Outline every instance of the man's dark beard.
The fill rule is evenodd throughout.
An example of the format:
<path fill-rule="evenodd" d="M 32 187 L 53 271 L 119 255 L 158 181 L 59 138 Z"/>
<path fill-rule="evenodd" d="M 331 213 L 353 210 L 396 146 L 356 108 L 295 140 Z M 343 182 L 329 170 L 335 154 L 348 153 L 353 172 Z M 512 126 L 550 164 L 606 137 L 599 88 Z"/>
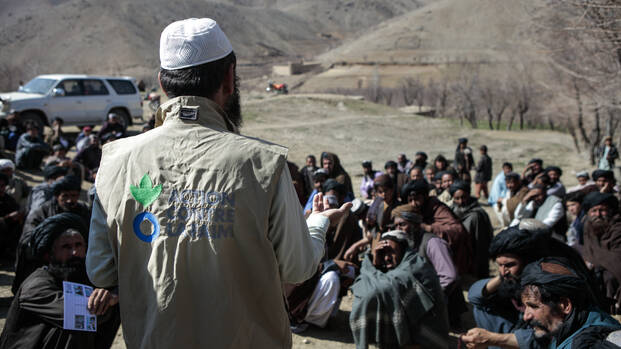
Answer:
<path fill-rule="evenodd" d="M 608 230 L 610 224 L 610 220 L 607 216 L 605 217 L 588 217 L 588 225 L 591 230 L 594 234 L 596 236 L 600 236 Z"/>
<path fill-rule="evenodd" d="M 81 283 L 90 283 L 86 272 L 85 263 L 85 258 L 73 257 L 64 263 L 62 263 L 55 261 L 51 261 L 48 267 L 48 271 L 56 278 L 60 280 Z"/>
<path fill-rule="evenodd" d="M 235 127 L 240 128 L 243 122 L 241 112 L 240 100 L 239 83 L 239 77 L 235 74 L 234 86 L 234 90 L 232 94 L 228 97 L 223 108 L 229 120 Z"/>
<path fill-rule="evenodd" d="M 506 278 L 503 276 L 501 276 L 501 283 L 497 290 L 497 294 L 500 299 L 508 301 L 512 299 L 520 300 L 520 293 L 521 287 L 519 278 L 514 276 L 510 278 Z"/>

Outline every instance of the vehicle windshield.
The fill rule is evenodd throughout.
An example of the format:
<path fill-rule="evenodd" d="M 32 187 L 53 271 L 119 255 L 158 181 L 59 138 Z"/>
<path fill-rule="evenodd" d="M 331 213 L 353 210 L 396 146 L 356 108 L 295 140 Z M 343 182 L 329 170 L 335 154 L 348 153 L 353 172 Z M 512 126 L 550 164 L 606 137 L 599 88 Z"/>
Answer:
<path fill-rule="evenodd" d="M 49 91 L 56 81 L 57 80 L 51 79 L 39 78 L 35 78 L 29 82 L 20 89 L 20 92 L 31 93 L 41 94 L 45 94 Z"/>

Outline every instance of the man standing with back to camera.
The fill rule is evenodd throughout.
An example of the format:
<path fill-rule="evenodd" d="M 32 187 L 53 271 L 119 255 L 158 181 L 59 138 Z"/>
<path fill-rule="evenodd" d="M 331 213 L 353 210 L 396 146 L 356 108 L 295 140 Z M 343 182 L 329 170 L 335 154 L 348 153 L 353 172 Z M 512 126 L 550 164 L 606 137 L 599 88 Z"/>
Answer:
<path fill-rule="evenodd" d="M 241 116 L 235 70 L 236 59 L 230 43 L 215 21 L 206 18 L 172 22 L 162 33 L 160 43 L 160 85 L 170 99 L 158 109 L 155 129 L 137 136 L 119 140 L 104 146 L 102 159 L 96 182 L 97 197 L 94 202 L 87 260 L 87 271 L 92 282 L 103 287 L 118 286 L 124 338 L 128 348 L 283 348 L 291 346 L 291 335 L 283 301 L 282 283 L 301 283 L 315 274 L 324 251 L 325 233 L 330 223 L 336 223 L 350 206 L 324 211 L 321 194 L 316 197 L 312 213 L 306 224 L 286 164 L 287 148 L 239 135 Z"/>

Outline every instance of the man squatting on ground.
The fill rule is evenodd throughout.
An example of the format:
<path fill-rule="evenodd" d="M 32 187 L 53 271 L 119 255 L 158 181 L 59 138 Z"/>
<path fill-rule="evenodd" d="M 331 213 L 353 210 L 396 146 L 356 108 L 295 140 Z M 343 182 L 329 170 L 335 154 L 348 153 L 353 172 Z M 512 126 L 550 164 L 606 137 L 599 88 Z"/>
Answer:
<path fill-rule="evenodd" d="M 121 139 L 105 145 L 96 183 L 97 196 L 94 201 L 87 258 L 87 272 L 94 284 L 100 287 L 118 286 L 124 338 L 128 348 L 286 348 L 291 346 L 291 334 L 282 292 L 282 283 L 299 283 L 313 276 L 324 253 L 325 233 L 330 223 L 334 223 L 348 210 L 351 204 L 325 211 L 321 193 L 315 197 L 312 214 L 305 223 L 286 163 L 287 148 L 240 135 L 241 118 L 235 55 L 226 36 L 211 18 L 175 21 L 163 30 L 160 43 L 160 85 L 170 100 L 161 106 L 156 115 L 156 128 L 138 136 Z"/>

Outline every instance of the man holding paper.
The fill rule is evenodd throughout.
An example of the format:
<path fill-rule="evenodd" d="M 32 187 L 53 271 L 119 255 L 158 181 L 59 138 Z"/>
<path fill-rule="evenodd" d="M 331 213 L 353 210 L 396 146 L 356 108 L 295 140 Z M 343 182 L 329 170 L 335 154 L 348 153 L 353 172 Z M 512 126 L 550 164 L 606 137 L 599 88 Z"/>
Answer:
<path fill-rule="evenodd" d="M 118 305 L 118 296 L 105 289 L 93 289 L 86 275 L 85 268 L 86 240 L 87 228 L 81 217 L 72 213 L 62 213 L 46 219 L 34 230 L 30 242 L 36 256 L 46 262 L 46 266 L 37 269 L 25 279 L 17 292 L 9 310 L 4 329 L 0 338 L 0 347 L 5 349 L 14 348 L 110 348 L 120 324 Z M 67 304 L 62 281 L 71 281 L 77 290 L 73 293 L 83 297 L 82 309 L 74 309 L 83 314 L 73 318 L 71 322 L 64 321 Z"/>

